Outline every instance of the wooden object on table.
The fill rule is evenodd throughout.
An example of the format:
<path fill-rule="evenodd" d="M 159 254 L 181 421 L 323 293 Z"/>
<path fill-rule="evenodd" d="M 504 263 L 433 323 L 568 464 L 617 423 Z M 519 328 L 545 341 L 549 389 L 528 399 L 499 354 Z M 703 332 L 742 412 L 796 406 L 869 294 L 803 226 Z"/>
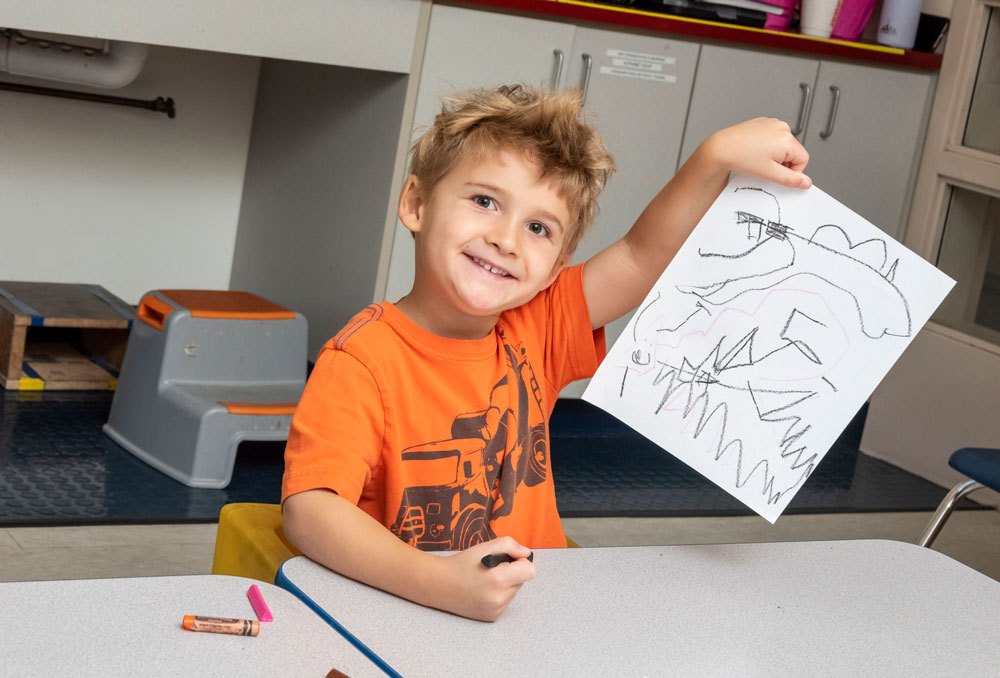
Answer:
<path fill-rule="evenodd" d="M 9 390 L 111 390 L 115 388 L 134 312 L 126 303 L 98 285 L 0 281 L 0 385 Z"/>

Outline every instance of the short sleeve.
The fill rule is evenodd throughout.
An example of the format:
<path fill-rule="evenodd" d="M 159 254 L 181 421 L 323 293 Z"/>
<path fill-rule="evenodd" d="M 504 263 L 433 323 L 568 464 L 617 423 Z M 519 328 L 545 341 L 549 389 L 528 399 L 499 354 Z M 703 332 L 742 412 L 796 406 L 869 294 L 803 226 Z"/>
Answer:
<path fill-rule="evenodd" d="M 282 502 L 293 494 L 313 489 L 329 489 L 355 504 L 379 463 L 384 429 L 384 413 L 380 391 L 371 373 L 358 359 L 347 353 L 328 346 L 321 351 L 294 416 L 285 452 L 285 469 L 282 486 Z"/>
<path fill-rule="evenodd" d="M 573 381 L 592 376 L 606 354 L 604 328 L 592 329 L 589 311 L 584 293 L 582 272 L 584 263 L 566 269 L 549 288 L 523 307 L 538 331 L 544 333 L 545 368 L 548 384 L 557 392 Z"/>

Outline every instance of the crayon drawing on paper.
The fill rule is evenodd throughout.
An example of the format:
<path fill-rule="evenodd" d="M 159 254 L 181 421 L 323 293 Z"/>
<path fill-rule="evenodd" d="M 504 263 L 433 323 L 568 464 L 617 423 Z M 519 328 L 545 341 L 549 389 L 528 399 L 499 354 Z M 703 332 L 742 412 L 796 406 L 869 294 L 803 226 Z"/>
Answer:
<path fill-rule="evenodd" d="M 660 445 L 771 522 L 775 520 L 954 283 L 948 277 L 817 188 L 801 191 L 734 176 L 658 281 L 610 351 L 583 396 Z"/>

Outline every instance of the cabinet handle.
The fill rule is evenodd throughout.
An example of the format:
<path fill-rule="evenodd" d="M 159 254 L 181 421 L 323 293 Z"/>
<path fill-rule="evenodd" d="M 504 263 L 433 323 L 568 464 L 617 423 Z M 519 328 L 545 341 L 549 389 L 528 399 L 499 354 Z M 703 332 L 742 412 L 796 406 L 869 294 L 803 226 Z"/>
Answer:
<path fill-rule="evenodd" d="M 582 92 L 581 105 L 585 104 L 587 97 L 593 62 L 591 55 L 583 52 L 582 57 L 584 65 L 584 71 L 582 83 Z"/>
<path fill-rule="evenodd" d="M 841 90 L 838 86 L 831 85 L 829 88 L 833 95 L 830 115 L 828 121 L 826 129 L 820 132 L 819 135 L 821 138 L 825 139 L 831 136 L 833 132 L 838 108 Z"/>
<path fill-rule="evenodd" d="M 552 51 L 556 59 L 555 70 L 552 82 L 551 89 L 555 90 L 558 86 L 561 76 L 565 53 L 560 49 L 556 48 Z"/>
<path fill-rule="evenodd" d="M 797 136 L 802 133 L 811 108 L 812 98 L 812 89 L 810 85 L 804 82 L 799 84 L 802 91 L 802 96 L 798 118 L 795 128 L 791 130 L 792 136 Z"/>

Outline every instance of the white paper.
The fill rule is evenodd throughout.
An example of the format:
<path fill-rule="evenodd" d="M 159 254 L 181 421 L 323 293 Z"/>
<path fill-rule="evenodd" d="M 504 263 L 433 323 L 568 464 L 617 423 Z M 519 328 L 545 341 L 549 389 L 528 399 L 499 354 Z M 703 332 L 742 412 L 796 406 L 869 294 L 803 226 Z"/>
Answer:
<path fill-rule="evenodd" d="M 735 175 L 662 275 L 609 352 L 583 396 L 664 448 L 773 523 L 955 282 L 815 186 L 803 192 Z"/>

